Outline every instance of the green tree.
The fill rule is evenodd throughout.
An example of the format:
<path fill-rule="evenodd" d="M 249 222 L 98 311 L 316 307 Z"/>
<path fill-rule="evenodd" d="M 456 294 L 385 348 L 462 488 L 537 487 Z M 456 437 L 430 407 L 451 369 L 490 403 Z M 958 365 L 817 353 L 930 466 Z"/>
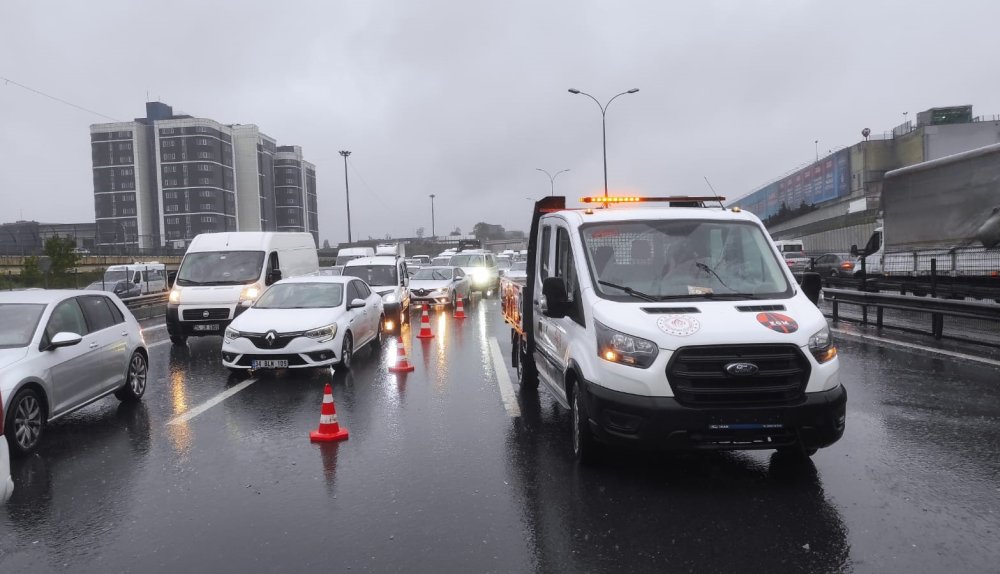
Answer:
<path fill-rule="evenodd" d="M 490 224 L 483 222 L 479 222 L 474 226 L 472 234 L 479 240 L 498 239 L 503 239 L 506 232 L 502 225 Z"/>
<path fill-rule="evenodd" d="M 73 251 L 76 246 L 75 240 L 69 237 L 63 238 L 57 235 L 46 240 L 44 247 L 44 252 L 50 259 L 52 263 L 50 271 L 53 275 L 58 276 L 66 275 L 67 271 L 75 267 L 79 260 L 78 255 Z"/>
<path fill-rule="evenodd" d="M 21 277 L 25 285 L 32 285 L 40 279 L 41 275 L 37 256 L 28 256 L 23 258 L 21 273 Z"/>

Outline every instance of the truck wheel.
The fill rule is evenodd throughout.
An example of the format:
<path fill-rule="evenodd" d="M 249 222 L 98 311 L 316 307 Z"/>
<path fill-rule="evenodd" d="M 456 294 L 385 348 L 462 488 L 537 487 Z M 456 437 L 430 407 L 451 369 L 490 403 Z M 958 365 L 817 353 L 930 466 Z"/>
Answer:
<path fill-rule="evenodd" d="M 571 405 L 572 415 L 572 440 L 574 456 L 579 463 L 589 465 L 596 463 L 599 457 L 599 445 L 596 441 L 591 431 L 587 415 L 582 406 L 581 392 L 575 386 L 573 393 Z"/>
<path fill-rule="evenodd" d="M 518 355 L 516 363 L 516 369 L 519 385 L 524 390 L 536 390 L 538 386 L 538 374 L 532 358 L 528 356 L 523 344 L 518 344 Z"/>
<path fill-rule="evenodd" d="M 172 344 L 178 346 L 182 346 L 186 345 L 187 337 L 185 336 L 170 336 L 170 340 Z"/>

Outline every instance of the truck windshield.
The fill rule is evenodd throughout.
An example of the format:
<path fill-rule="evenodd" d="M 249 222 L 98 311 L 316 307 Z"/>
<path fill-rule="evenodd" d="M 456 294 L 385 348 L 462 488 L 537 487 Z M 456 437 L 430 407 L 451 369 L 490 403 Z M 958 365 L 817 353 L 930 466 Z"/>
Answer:
<path fill-rule="evenodd" d="M 210 252 L 188 253 L 184 258 L 177 275 L 176 284 L 181 286 L 204 285 L 236 285 L 253 283 L 259 279 L 262 271 L 265 254 L 261 251 L 227 251 L 223 252 Z"/>
<path fill-rule="evenodd" d="M 391 265 L 357 265 L 344 267 L 343 275 L 356 277 L 362 279 L 371 286 L 394 286 L 398 285 L 398 279 L 395 266 Z"/>
<path fill-rule="evenodd" d="M 751 295 L 755 298 L 774 298 L 791 296 L 792 289 L 762 230 L 751 222 L 655 220 L 619 222 L 585 225 L 580 230 L 596 292 L 604 298 L 626 301 L 636 299 L 626 289 L 656 298 L 673 299 L 689 297 L 695 298 L 738 293 Z"/>
<path fill-rule="evenodd" d="M 454 267 L 486 267 L 485 257 L 482 255 L 464 255 L 461 254 L 452 256 L 449 264 Z"/>

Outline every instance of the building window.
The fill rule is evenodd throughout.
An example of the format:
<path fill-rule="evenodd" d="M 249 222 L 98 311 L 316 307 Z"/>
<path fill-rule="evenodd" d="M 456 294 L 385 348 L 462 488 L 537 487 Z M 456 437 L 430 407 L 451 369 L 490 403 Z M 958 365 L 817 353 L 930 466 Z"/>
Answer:
<path fill-rule="evenodd" d="M 170 135 L 174 133 L 174 129 L 172 128 L 164 128 L 160 130 L 160 134 L 163 135 Z"/>
<path fill-rule="evenodd" d="M 177 166 L 169 165 L 163 167 L 163 172 L 166 173 L 176 173 L 177 170 Z"/>
<path fill-rule="evenodd" d="M 114 137 L 117 139 L 131 138 L 132 136 L 132 132 L 130 131 L 118 131 L 117 133 L 116 131 Z"/>
<path fill-rule="evenodd" d="M 181 222 L 179 217 L 167 217 L 169 218 L 165 218 L 165 224 L 170 225 L 177 225 Z"/>
<path fill-rule="evenodd" d="M 175 179 L 164 179 L 164 186 L 177 186 L 179 180 Z"/>
<path fill-rule="evenodd" d="M 295 179 L 293 178 L 286 178 L 285 182 L 289 185 L 294 185 L 295 183 Z"/>
<path fill-rule="evenodd" d="M 200 197 L 205 198 L 209 198 L 213 196 L 213 194 L 211 190 L 204 190 L 200 191 Z"/>
<path fill-rule="evenodd" d="M 211 156 L 209 152 L 198 152 L 198 156 L 196 156 L 200 159 L 210 159 Z"/>
<path fill-rule="evenodd" d="M 132 144 L 133 143 L 129 142 L 118 143 L 118 149 L 121 150 L 131 150 L 132 148 Z"/>
<path fill-rule="evenodd" d="M 166 199 L 177 199 L 177 192 L 175 191 L 168 191 L 164 193 L 165 200 Z"/>
<path fill-rule="evenodd" d="M 169 154 L 163 154 L 163 160 L 166 161 L 174 161 L 176 158 L 176 154 L 172 153 L 167 153 Z"/>
<path fill-rule="evenodd" d="M 201 222 L 204 223 L 214 223 L 215 219 L 214 216 L 202 216 L 201 218 Z"/>
<path fill-rule="evenodd" d="M 165 211 L 168 212 L 178 212 L 179 210 L 179 206 L 177 205 L 169 205 L 165 206 Z"/>
<path fill-rule="evenodd" d="M 201 209 L 204 211 L 210 211 L 214 209 L 214 208 L 213 204 L 209 203 L 205 203 L 207 204 L 201 204 Z"/>
<path fill-rule="evenodd" d="M 120 171 L 120 175 L 123 176 L 129 176 L 133 175 L 133 168 L 122 168 Z"/>
<path fill-rule="evenodd" d="M 121 156 L 118 163 L 121 164 L 132 164 L 133 160 L 132 156 Z"/>
<path fill-rule="evenodd" d="M 199 178 L 199 184 L 204 185 L 208 185 L 212 182 L 210 178 Z"/>
<path fill-rule="evenodd" d="M 209 140 L 206 138 L 196 138 L 195 141 L 195 145 L 200 145 L 204 146 L 209 145 Z"/>
<path fill-rule="evenodd" d="M 175 145 L 175 141 L 171 139 L 169 140 L 161 140 L 161 148 L 167 148 L 172 147 Z"/>
<path fill-rule="evenodd" d="M 208 133 L 208 128 L 203 126 L 197 126 L 195 129 L 196 133 Z"/>
<path fill-rule="evenodd" d="M 208 172 L 212 171 L 212 166 L 208 164 L 199 164 L 198 166 L 198 170 L 200 171 L 204 171 Z"/>

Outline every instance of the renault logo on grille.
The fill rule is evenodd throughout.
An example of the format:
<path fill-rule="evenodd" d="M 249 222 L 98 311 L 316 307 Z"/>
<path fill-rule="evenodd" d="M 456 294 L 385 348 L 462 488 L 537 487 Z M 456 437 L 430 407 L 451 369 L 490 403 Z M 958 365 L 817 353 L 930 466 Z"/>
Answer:
<path fill-rule="evenodd" d="M 265 340 L 266 340 L 269 346 L 273 346 L 275 342 L 276 338 L 276 334 L 273 330 L 268 332 L 265 336 Z"/>
<path fill-rule="evenodd" d="M 759 372 L 759 368 L 756 364 L 748 362 L 736 362 L 725 365 L 724 370 L 729 374 L 735 376 L 753 376 Z"/>

